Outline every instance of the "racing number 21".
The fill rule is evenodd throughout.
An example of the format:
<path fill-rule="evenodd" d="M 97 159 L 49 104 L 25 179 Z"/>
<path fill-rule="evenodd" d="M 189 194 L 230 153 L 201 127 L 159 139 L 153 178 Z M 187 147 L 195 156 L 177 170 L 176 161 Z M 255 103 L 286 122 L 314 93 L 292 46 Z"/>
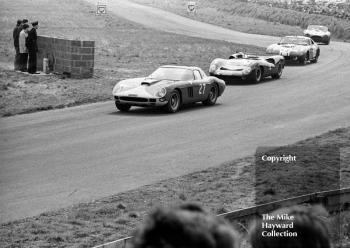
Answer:
<path fill-rule="evenodd" d="M 201 85 L 200 83 L 199 91 L 199 95 L 201 95 L 205 93 L 205 90 L 206 84 L 202 83 Z"/>

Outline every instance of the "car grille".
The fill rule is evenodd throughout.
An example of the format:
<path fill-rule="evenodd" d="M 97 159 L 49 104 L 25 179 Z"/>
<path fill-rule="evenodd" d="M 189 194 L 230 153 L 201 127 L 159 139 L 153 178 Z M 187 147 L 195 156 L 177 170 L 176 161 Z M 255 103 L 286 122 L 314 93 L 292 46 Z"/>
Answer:
<path fill-rule="evenodd" d="M 119 97 L 119 99 L 125 101 L 140 102 L 147 102 L 149 101 L 148 98 L 134 97 L 122 96 L 124 97 Z"/>
<path fill-rule="evenodd" d="M 323 37 L 319 36 L 313 36 L 311 37 L 315 42 L 319 42 L 322 41 Z"/>
<path fill-rule="evenodd" d="M 243 71 L 243 69 L 229 69 L 225 67 L 222 67 L 219 69 L 224 70 L 237 71 Z"/>

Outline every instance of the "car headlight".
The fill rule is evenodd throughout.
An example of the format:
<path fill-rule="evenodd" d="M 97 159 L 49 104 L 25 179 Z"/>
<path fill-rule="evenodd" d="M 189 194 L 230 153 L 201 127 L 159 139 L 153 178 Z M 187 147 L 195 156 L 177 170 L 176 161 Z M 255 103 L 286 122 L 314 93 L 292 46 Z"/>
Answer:
<path fill-rule="evenodd" d="M 249 67 L 248 67 L 243 70 L 243 74 L 249 74 L 251 72 L 251 68 Z"/>
<path fill-rule="evenodd" d="M 156 94 L 157 96 L 161 98 L 165 96 L 167 92 L 165 88 L 161 88 L 161 90 L 160 88 Z"/>
<path fill-rule="evenodd" d="M 119 93 L 120 92 L 124 90 L 124 86 L 119 84 L 116 84 L 113 89 L 113 94 Z"/>
<path fill-rule="evenodd" d="M 209 72 L 212 73 L 216 71 L 218 69 L 219 65 L 217 63 L 213 62 L 212 63 L 209 68 Z"/>

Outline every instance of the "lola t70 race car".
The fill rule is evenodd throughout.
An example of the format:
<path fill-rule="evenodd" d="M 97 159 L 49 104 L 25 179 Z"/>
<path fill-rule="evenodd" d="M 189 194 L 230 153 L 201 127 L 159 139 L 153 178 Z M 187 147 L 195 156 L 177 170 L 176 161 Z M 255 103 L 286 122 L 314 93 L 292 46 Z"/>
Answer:
<path fill-rule="evenodd" d="M 225 89 L 225 82 L 215 77 L 207 76 L 202 69 L 196 67 L 178 66 L 168 65 L 166 66 L 161 66 L 150 75 L 144 78 L 136 78 L 119 81 L 113 88 L 113 94 L 116 107 L 121 111 L 128 111 L 133 106 L 139 106 L 148 107 L 157 106 L 164 107 L 168 112 L 173 113 L 177 111 L 182 104 L 201 102 L 206 105 L 214 105 L 216 102 L 218 97 L 221 96 Z"/>
<path fill-rule="evenodd" d="M 259 83 L 263 78 L 271 76 L 272 78 L 277 79 L 281 77 L 284 66 L 284 60 L 283 56 L 276 55 L 272 56 L 265 56 L 249 55 L 241 52 L 232 55 L 227 59 L 223 59 L 217 58 L 213 60 L 210 66 L 209 71 L 210 75 L 212 75 L 224 80 L 226 83 L 231 82 L 236 79 L 240 79 L 247 80 L 253 83 Z"/>
<path fill-rule="evenodd" d="M 316 64 L 320 55 L 320 50 L 318 46 L 311 38 L 302 36 L 286 36 L 282 37 L 279 43 L 270 45 L 266 51 L 269 54 L 278 54 L 284 56 L 285 60 L 296 61 L 304 65 L 309 61 Z"/>
<path fill-rule="evenodd" d="M 306 37 L 310 37 L 314 42 L 318 42 L 323 43 L 328 45 L 330 43 L 331 35 L 327 27 L 319 25 L 309 25 L 303 32 Z"/>

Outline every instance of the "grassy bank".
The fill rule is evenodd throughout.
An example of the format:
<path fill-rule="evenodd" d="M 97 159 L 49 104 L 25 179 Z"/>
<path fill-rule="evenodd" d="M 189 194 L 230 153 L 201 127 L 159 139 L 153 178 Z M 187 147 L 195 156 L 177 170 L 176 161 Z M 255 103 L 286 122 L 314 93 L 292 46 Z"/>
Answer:
<path fill-rule="evenodd" d="M 53 1 L 37 0 L 38 4 L 34 5 L 27 1 L 23 0 L 8 2 L 1 0 L 3 7 L 0 11 L 1 18 L 0 57 L 0 116 L 6 116 L 48 109 L 59 108 L 85 103 L 101 101 L 111 99 L 112 86 L 121 79 L 144 76 L 148 75 L 159 66 L 164 64 L 195 65 L 207 70 L 211 61 L 217 57 L 226 57 L 234 51 L 239 50 L 246 50 L 259 53 L 264 52 L 262 48 L 241 45 L 224 42 L 194 38 L 148 29 L 112 15 L 104 16 L 96 16 L 94 10 L 95 6 L 89 5 L 82 1 Z M 12 30 L 17 18 L 24 18 L 40 20 L 39 34 L 61 37 L 86 39 L 96 41 L 95 62 L 95 73 L 94 78 L 81 80 L 63 79 L 56 76 L 43 76 L 27 75 L 9 70 L 12 66 L 14 53 L 12 45 Z"/>
<path fill-rule="evenodd" d="M 38 216 L 32 217 L 0 225 L 0 247 L 89 247 L 130 235 L 149 210 L 159 205 L 165 206 L 186 201 L 198 202 L 215 214 L 246 207 L 254 205 L 255 188 L 254 172 L 254 157 L 252 156 L 233 161 L 223 165 L 176 178 L 165 180 L 155 184 L 146 186 L 89 203 L 83 203 L 56 211 L 44 213 Z M 299 145 L 318 146 L 325 145 L 343 147 L 340 160 L 344 162 L 350 160 L 350 128 L 343 128 L 296 143 Z M 342 177 L 342 187 L 350 187 L 350 171 L 343 162 Z M 348 222 L 335 223 L 342 226 L 344 231 L 349 230 Z M 293 184 L 298 185 L 306 182 L 299 182 L 304 178 L 294 178 Z M 284 191 L 282 197 L 292 196 L 299 193 L 291 191 L 288 196 Z M 271 175 L 275 175 L 277 171 L 270 171 Z M 327 153 L 322 159 L 327 160 Z M 280 192 L 275 195 L 281 197 Z M 348 216 L 341 219 L 347 220 Z"/>
<path fill-rule="evenodd" d="M 284 9 L 259 5 L 251 3 L 247 3 L 235 0 L 222 0 L 214 1 L 206 0 L 198 1 L 198 8 L 196 14 L 188 14 L 186 8 L 187 1 L 181 0 L 168 1 L 156 0 L 132 0 L 135 2 L 160 8 L 191 18 L 205 22 L 244 32 L 278 36 L 298 34 L 303 35 L 302 30 L 309 24 L 322 24 L 328 26 L 333 34 L 333 37 L 342 40 L 350 40 L 350 22 L 345 20 L 335 18 L 328 16 L 304 13 L 288 9 Z"/>
<path fill-rule="evenodd" d="M 211 61 L 217 57 L 226 57 L 234 51 L 239 50 L 246 50 L 259 53 L 264 52 L 262 48 L 241 45 L 224 42 L 194 38 L 148 29 L 112 15 L 104 16 L 96 16 L 94 7 L 82 1 L 53 1 L 37 0 L 38 4 L 34 5 L 27 1 L 22 0 L 7 2 L 0 0 L 1 5 L 0 16 L 1 33 L 0 42 L 0 115 L 5 116 L 41 110 L 65 107 L 90 102 L 101 101 L 111 99 L 111 91 L 114 84 L 121 79 L 135 77 L 146 76 L 159 66 L 164 64 L 195 65 L 207 70 Z M 12 38 L 12 30 L 17 18 L 26 18 L 40 21 L 39 34 L 61 37 L 86 39 L 96 41 L 95 58 L 95 73 L 94 78 L 81 80 L 61 79 L 56 76 L 38 76 L 12 72 L 8 69 L 12 67 L 14 52 Z"/>

